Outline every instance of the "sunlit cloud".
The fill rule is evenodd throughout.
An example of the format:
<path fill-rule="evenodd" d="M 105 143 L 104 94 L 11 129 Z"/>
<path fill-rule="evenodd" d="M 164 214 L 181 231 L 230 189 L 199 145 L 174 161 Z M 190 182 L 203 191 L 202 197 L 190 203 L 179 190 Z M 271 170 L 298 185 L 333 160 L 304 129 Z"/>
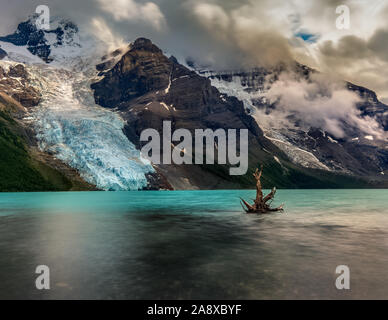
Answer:
<path fill-rule="evenodd" d="M 108 1 L 102 0 L 97 0 L 101 8 L 102 9 L 113 16 L 117 21 L 131 21 L 143 21 L 148 23 L 158 30 L 166 29 L 166 22 L 165 18 L 158 5 L 153 2 L 139 3 L 133 0 L 112 0 Z"/>

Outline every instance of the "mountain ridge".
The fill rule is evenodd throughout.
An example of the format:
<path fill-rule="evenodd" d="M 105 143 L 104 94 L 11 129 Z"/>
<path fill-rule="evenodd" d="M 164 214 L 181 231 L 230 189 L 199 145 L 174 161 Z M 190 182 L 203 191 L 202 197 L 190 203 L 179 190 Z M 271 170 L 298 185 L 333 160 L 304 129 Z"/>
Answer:
<path fill-rule="evenodd" d="M 28 112 L 21 119 L 21 123 L 31 131 L 30 137 L 37 140 L 38 148 L 30 150 L 39 159 L 56 158 L 57 164 L 62 163 L 81 175 L 86 185 L 100 184 L 98 188 L 106 190 L 145 189 L 192 189 L 251 188 L 253 180 L 251 174 L 258 165 L 265 164 L 264 187 L 297 188 L 382 187 L 387 185 L 384 174 L 388 162 L 383 143 L 360 136 L 360 147 L 354 148 L 355 142 L 339 140 L 319 128 L 291 131 L 277 130 L 268 131 L 261 121 L 277 107 L 275 103 L 269 103 L 256 93 L 264 91 L 266 77 L 275 83 L 285 66 L 280 66 L 271 72 L 259 67 L 251 76 L 241 71 L 238 76 L 247 78 L 239 83 L 234 81 L 235 74 L 210 74 L 182 65 L 172 56 L 168 57 L 149 39 L 139 38 L 128 45 L 101 56 L 88 57 L 90 53 L 82 48 L 84 44 L 79 42 L 78 28 L 70 22 L 67 35 L 62 32 L 66 23 L 53 24 L 54 29 L 42 34 L 31 26 L 32 20 L 12 35 L 0 38 L 0 44 L 6 49 L 0 64 L 0 89 L 21 104 Z M 249 169 L 246 175 L 231 177 L 228 173 L 229 165 L 153 165 L 153 170 L 142 167 L 141 172 L 135 172 L 143 160 L 138 150 L 145 144 L 138 139 L 143 129 L 153 128 L 161 133 L 163 120 L 171 121 L 173 130 L 181 128 L 189 129 L 192 133 L 194 129 L 247 129 L 249 133 Z M 382 105 L 372 91 L 349 83 L 349 87 L 369 102 L 359 106 L 362 116 L 369 117 L 380 116 L 380 125 L 386 127 L 385 111 L 379 110 Z M 300 64 L 298 72 L 307 82 L 312 69 Z M 91 132 L 98 135 L 97 128 L 105 132 L 103 138 L 94 137 Z M 60 171 L 67 171 L 59 165 L 53 166 Z M 14 44 L 5 46 L 13 42 L 23 45 L 16 48 Z M 233 83 L 234 89 L 230 90 L 227 83 Z M 258 116 L 257 110 L 266 111 Z M 296 124 L 299 119 L 290 117 Z M 125 147 L 131 150 L 120 150 Z"/>
<path fill-rule="evenodd" d="M 356 126 L 344 125 L 347 137 L 339 138 L 321 129 L 311 125 L 304 129 L 298 122 L 303 121 L 303 112 L 289 115 L 286 121 L 293 126 L 274 129 L 265 125 L 265 119 L 270 119 L 271 115 L 275 113 L 278 107 L 276 102 L 271 104 L 266 98 L 268 81 L 265 80 L 268 76 L 276 78 L 281 73 L 258 69 L 253 71 L 225 72 L 220 73 L 204 71 L 199 72 L 207 77 L 225 94 L 234 94 L 244 101 L 245 106 L 258 121 L 259 125 L 263 126 L 267 136 L 288 153 L 293 152 L 285 149 L 299 148 L 311 152 L 322 163 L 332 170 L 379 179 L 387 169 L 387 139 L 378 141 L 378 137 L 369 136 L 367 132 L 363 134 Z M 386 131 L 386 123 L 388 119 L 388 106 L 380 102 L 372 90 L 343 81 L 343 86 L 347 88 L 350 92 L 354 92 L 360 97 L 361 101 L 356 103 L 355 107 L 359 109 L 360 119 L 367 117 L 375 118 L 381 129 Z M 298 71 L 306 81 L 312 81 L 310 77 L 311 73 L 318 73 L 314 70 L 299 64 Z"/>
<path fill-rule="evenodd" d="M 186 128 L 190 130 L 208 127 L 212 129 L 234 127 L 222 120 L 222 113 L 209 115 L 213 112 L 217 113 L 217 106 L 238 115 L 239 121 L 243 120 L 237 128 L 249 128 L 251 136 L 250 141 L 251 158 L 250 171 L 261 162 L 265 162 L 272 167 L 277 167 L 282 160 L 281 172 L 284 167 L 290 166 L 289 170 L 296 170 L 301 174 L 287 158 L 282 151 L 263 135 L 262 131 L 255 121 L 244 107 L 243 103 L 234 97 L 223 94 L 217 90 L 203 77 L 181 65 L 175 59 L 167 58 L 159 48 L 155 47 L 149 39 L 139 38 L 130 49 L 114 67 L 102 73 L 103 78 L 92 85 L 96 102 L 104 107 L 116 109 L 126 121 L 125 132 L 130 140 L 140 147 L 139 136 L 141 130 L 150 127 L 156 129 L 161 132 L 161 124 L 163 120 L 170 120 L 173 124 L 173 129 Z M 170 165 L 175 176 L 179 170 L 181 176 L 187 177 L 196 166 L 191 165 L 190 169 L 178 169 Z M 251 183 L 250 173 L 240 180 L 246 181 L 237 185 L 244 187 Z M 227 178 L 221 169 L 217 178 L 213 177 L 217 181 L 222 175 L 226 186 L 233 179 Z M 160 165 L 164 174 L 171 178 L 168 167 Z M 200 184 L 200 188 L 205 188 L 214 185 Z M 207 168 L 205 172 L 212 176 L 213 172 Z M 197 174 L 203 178 L 204 174 L 201 169 Z M 215 122 L 208 121 L 211 117 Z M 293 184 L 285 183 L 286 187 Z M 284 180 L 288 179 L 285 173 Z M 326 183 L 322 182 L 326 186 L 331 185 Z M 215 166 L 215 172 L 219 168 Z M 257 155 L 252 157 L 252 153 Z"/>

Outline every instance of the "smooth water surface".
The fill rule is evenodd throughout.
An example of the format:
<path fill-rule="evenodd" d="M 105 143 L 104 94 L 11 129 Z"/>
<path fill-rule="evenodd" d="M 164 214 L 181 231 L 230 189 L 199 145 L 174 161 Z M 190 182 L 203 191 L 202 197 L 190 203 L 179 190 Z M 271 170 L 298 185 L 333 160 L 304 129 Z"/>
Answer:
<path fill-rule="evenodd" d="M 239 196 L 249 199 L 255 196 L 255 190 L 232 190 L 228 191 L 169 191 L 101 192 L 19 193 L 0 193 L 0 298 L 55 299 L 276 299 L 305 298 L 309 299 L 388 298 L 388 190 L 278 190 L 276 205 L 285 202 L 285 212 L 266 215 L 248 215 L 243 213 L 239 201 Z M 50 269 L 50 290 L 36 290 L 35 285 L 35 267 L 46 264 Z M 335 284 L 337 265 L 347 265 L 350 269 L 350 290 L 337 290 Z"/>

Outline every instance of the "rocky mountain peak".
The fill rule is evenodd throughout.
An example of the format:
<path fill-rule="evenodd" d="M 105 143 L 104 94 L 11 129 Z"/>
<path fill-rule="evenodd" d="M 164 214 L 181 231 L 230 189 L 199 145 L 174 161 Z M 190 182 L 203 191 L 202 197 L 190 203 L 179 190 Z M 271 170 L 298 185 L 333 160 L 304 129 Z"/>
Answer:
<path fill-rule="evenodd" d="M 152 41 L 148 39 L 144 38 L 139 38 L 135 40 L 132 45 L 132 50 L 145 51 L 162 54 L 162 50 L 152 43 Z"/>
<path fill-rule="evenodd" d="M 183 66 L 174 58 L 165 56 L 162 51 L 148 39 L 140 38 L 133 43 L 130 48 L 111 69 L 101 74 L 103 78 L 92 85 L 96 103 L 104 107 L 114 108 L 118 111 L 125 122 L 124 131 L 130 141 L 140 148 L 145 143 L 140 141 L 140 134 L 144 129 L 153 128 L 162 134 L 163 128 L 163 121 L 171 121 L 173 130 L 183 128 L 193 132 L 197 129 L 247 129 L 250 148 L 249 152 L 253 167 L 258 159 L 265 159 L 269 163 L 276 161 L 269 154 L 272 150 L 279 158 L 283 157 L 274 146 L 264 138 L 260 129 L 252 117 L 246 114 L 242 102 L 235 98 L 222 95 L 216 88 L 212 86 L 210 80 Z M 208 187 L 216 181 L 232 179 L 227 175 L 228 166 L 216 165 L 223 179 L 199 166 L 167 166 L 162 165 L 158 167 L 174 188 L 189 183 Z M 189 177 L 186 181 L 180 177 Z"/>
<path fill-rule="evenodd" d="M 107 107 L 115 107 L 122 102 L 125 102 L 154 90 L 161 90 L 167 87 L 169 82 L 173 63 L 166 57 L 160 49 L 149 40 L 144 38 L 139 38 L 130 46 L 130 50 L 124 54 L 117 64 L 111 69 L 105 73 L 104 79 L 99 82 L 92 85 L 92 87 L 95 91 L 95 97 L 98 104 Z M 111 87 L 114 82 L 115 86 Z"/>

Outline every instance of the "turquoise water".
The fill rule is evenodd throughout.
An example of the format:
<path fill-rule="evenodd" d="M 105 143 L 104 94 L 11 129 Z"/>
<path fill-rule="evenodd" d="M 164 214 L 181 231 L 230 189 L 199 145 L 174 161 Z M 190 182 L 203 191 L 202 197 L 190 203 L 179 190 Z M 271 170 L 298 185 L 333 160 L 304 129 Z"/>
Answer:
<path fill-rule="evenodd" d="M 228 191 L 173 191 L 105 192 L 27 193 L 0 193 L 0 298 L 65 299 L 77 298 L 90 299 L 301 299 L 388 298 L 388 190 L 278 190 L 275 206 L 285 202 L 285 212 L 268 215 L 248 215 L 243 213 L 239 201 L 240 196 L 246 199 L 254 198 L 255 190 L 232 190 Z M 46 264 L 50 269 L 50 290 L 40 291 L 35 288 L 35 267 Z M 337 290 L 335 286 L 335 267 L 346 264 L 350 269 L 350 290 Z"/>

